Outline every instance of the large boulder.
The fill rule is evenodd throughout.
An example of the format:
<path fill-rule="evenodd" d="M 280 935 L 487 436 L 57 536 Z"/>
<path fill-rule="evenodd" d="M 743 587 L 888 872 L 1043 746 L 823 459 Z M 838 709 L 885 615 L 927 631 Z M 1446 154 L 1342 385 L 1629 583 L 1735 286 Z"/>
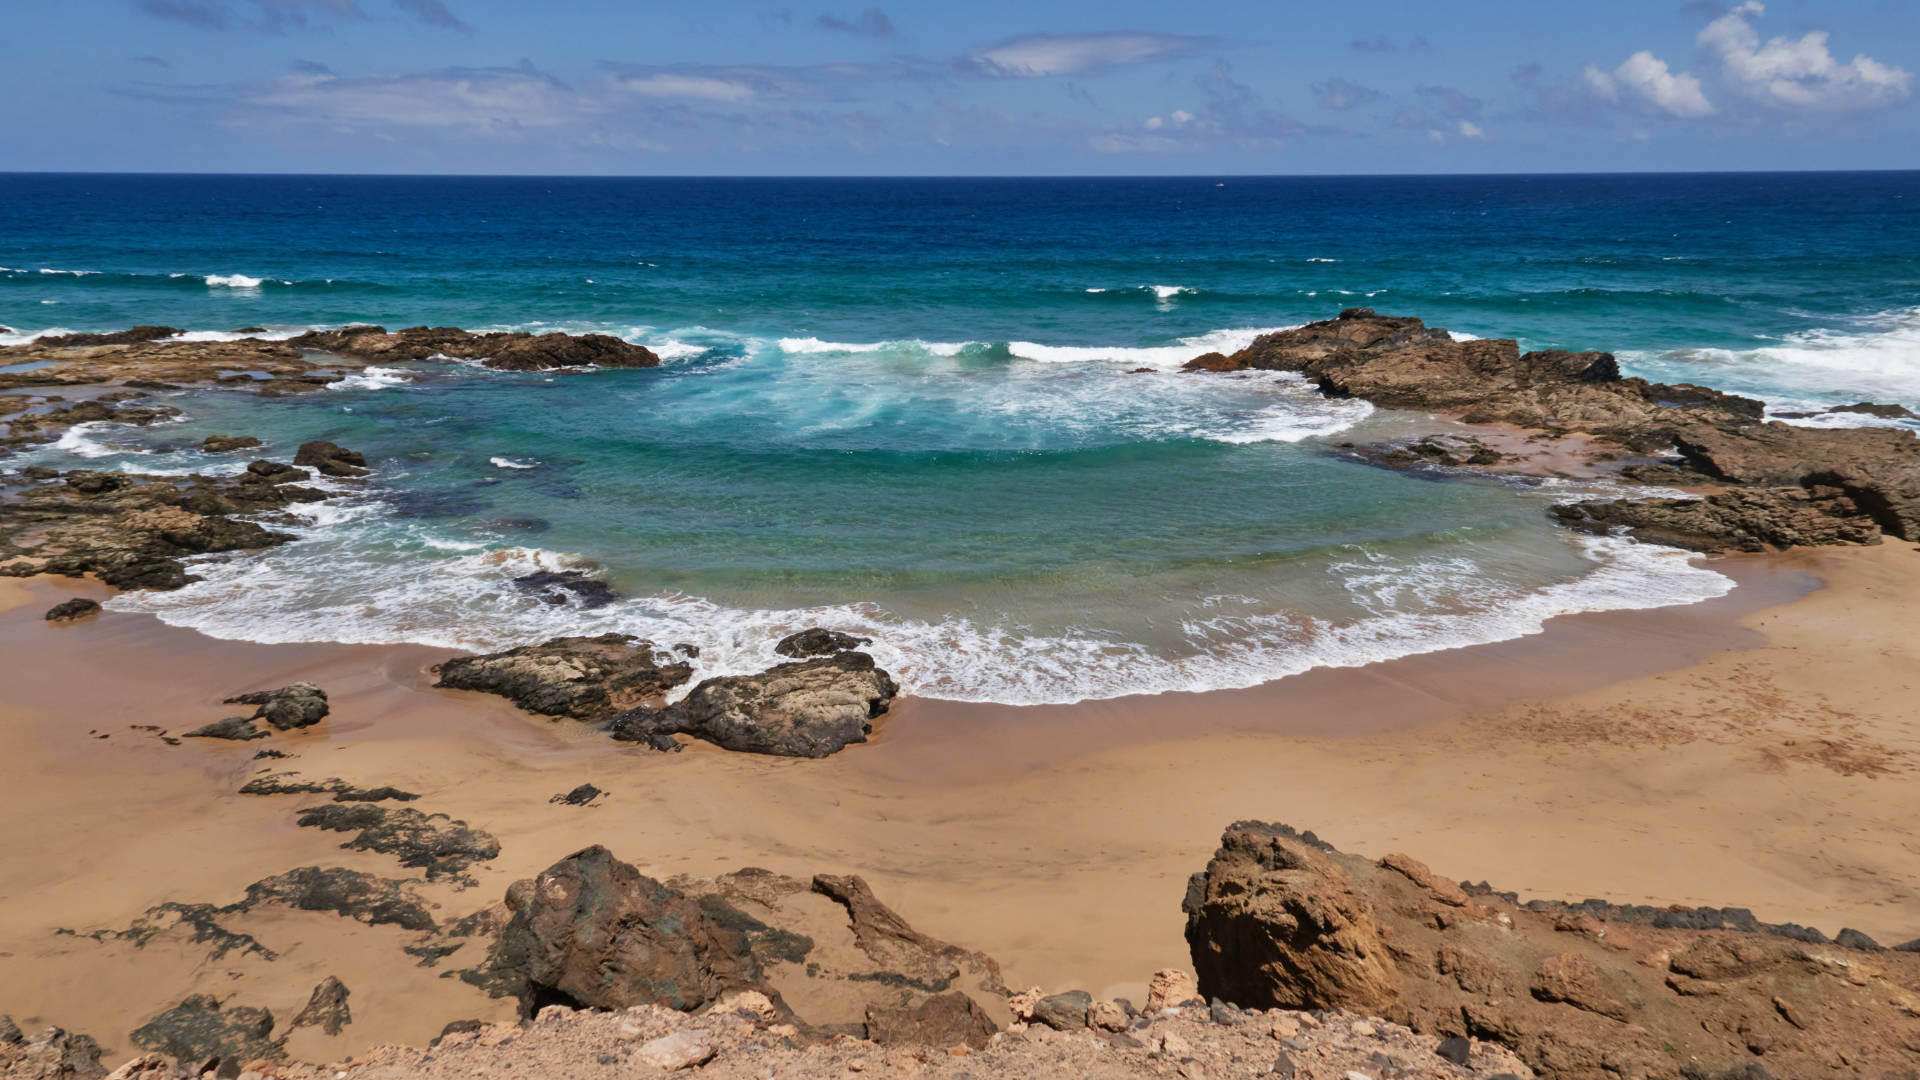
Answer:
<path fill-rule="evenodd" d="M 305 443 L 300 446 L 293 460 L 295 466 L 312 468 L 324 475 L 345 478 L 364 477 L 370 472 L 364 456 L 358 452 L 346 449 L 327 441 L 316 440 Z"/>
<path fill-rule="evenodd" d="M 684 660 L 641 639 L 613 633 L 592 637 L 566 637 L 492 654 L 448 660 L 437 666 L 439 687 L 479 691 L 506 697 L 522 708 L 542 715 L 588 720 L 609 717 L 656 699 L 692 678 L 692 668 Z"/>
<path fill-rule="evenodd" d="M 688 734 L 730 750 L 794 757 L 822 758 L 868 738 L 874 719 L 886 712 L 898 691 L 891 677 L 867 653 L 840 652 L 804 661 L 779 665 L 757 675 L 715 677 L 702 681 L 682 701 L 662 710 L 639 708 L 615 719 L 611 727 L 615 739 L 649 742 L 663 735 Z"/>
<path fill-rule="evenodd" d="M 919 934 L 877 900 L 861 878 L 819 877 L 812 883 L 752 869 L 712 878 L 653 879 L 596 845 L 567 856 L 533 879 L 514 883 L 505 902 L 511 913 L 483 964 L 460 975 L 497 995 L 515 997 L 529 1014 L 551 1003 L 608 1010 L 649 1004 L 691 1013 L 746 991 L 764 994 L 776 1014 L 815 1038 L 845 1032 L 887 1042 L 982 1046 L 996 1028 L 991 1004 L 1004 998 L 1005 987 L 992 960 Z"/>
<path fill-rule="evenodd" d="M 1383 1017 L 1439 1039 L 1475 1038 L 1505 1045 L 1545 1080 L 1679 1080 L 1683 1077 L 1907 1075 L 1920 1042 L 1920 1021 L 1908 1005 L 1920 991 L 1920 956 L 1844 947 L 1801 925 L 1766 925 L 1742 909 L 1620 907 L 1593 900 L 1572 904 L 1532 901 L 1446 880 L 1405 854 L 1369 862 L 1283 826 L 1245 822 L 1229 827 L 1208 869 L 1193 878 L 1186 898 L 1187 934 L 1202 994 L 1240 1005 L 1352 1009 Z"/>

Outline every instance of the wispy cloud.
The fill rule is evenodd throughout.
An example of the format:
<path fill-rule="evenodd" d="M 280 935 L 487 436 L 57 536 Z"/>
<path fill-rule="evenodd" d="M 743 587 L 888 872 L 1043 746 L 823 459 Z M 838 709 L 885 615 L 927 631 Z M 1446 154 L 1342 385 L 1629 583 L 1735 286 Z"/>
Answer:
<path fill-rule="evenodd" d="M 1035 34 L 1006 39 L 971 54 L 966 61 L 977 73 L 995 77 L 1022 78 L 1090 74 L 1116 67 L 1177 59 L 1217 43 L 1212 38 L 1149 32 L 1118 31 L 1070 34 Z"/>
<path fill-rule="evenodd" d="M 445 29 L 469 32 L 471 28 L 448 8 L 441 0 L 394 0 L 397 7 L 427 24 Z"/>
<path fill-rule="evenodd" d="M 1830 111 L 1871 109 L 1901 103 L 1911 97 L 1912 73 L 1859 53 L 1843 64 L 1828 50 L 1829 32 L 1815 29 L 1797 38 L 1778 36 L 1762 42 L 1753 21 L 1765 14 L 1765 6 L 1757 0 L 1747 0 L 1709 23 L 1697 40 L 1703 52 L 1719 62 L 1721 78 L 1731 90 L 1766 107 L 1797 111 Z"/>
<path fill-rule="evenodd" d="M 1353 39 L 1347 44 L 1350 51 L 1361 53 L 1383 53 L 1396 51 L 1399 47 L 1393 39 L 1384 33 L 1368 38 Z M 1411 51 L 1427 50 L 1432 46 L 1424 36 L 1414 36 L 1407 41 L 1406 48 Z"/>
<path fill-rule="evenodd" d="M 151 17 L 210 31 L 246 30 L 274 34 L 332 24 L 339 21 L 367 21 L 367 12 L 354 0 L 249 0 L 240 8 L 217 0 L 134 0 L 135 10 Z M 429 25 L 447 29 L 466 31 L 470 28 L 440 0 L 392 0 L 396 9 Z"/>
<path fill-rule="evenodd" d="M 897 32 L 892 21 L 885 11 L 874 6 L 849 19 L 832 14 L 820 14 L 814 22 L 822 29 L 868 37 L 893 37 Z"/>
<path fill-rule="evenodd" d="M 1365 105 L 1386 101 L 1388 96 L 1377 90 L 1337 77 L 1314 83 L 1309 87 L 1321 108 L 1331 111 L 1341 112 Z"/>

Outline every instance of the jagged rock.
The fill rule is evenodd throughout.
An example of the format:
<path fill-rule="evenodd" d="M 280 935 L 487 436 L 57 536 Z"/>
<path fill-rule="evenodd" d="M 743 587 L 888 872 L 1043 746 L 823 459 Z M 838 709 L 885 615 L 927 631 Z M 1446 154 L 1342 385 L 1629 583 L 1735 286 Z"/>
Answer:
<path fill-rule="evenodd" d="M 554 795 L 549 799 L 550 803 L 577 806 L 584 806 L 589 805 L 602 794 L 602 790 L 589 783 L 584 783 L 568 792 Z"/>
<path fill-rule="evenodd" d="M 318 1027 L 329 1036 L 338 1035 L 346 1024 L 351 1023 L 351 1012 L 347 1003 L 350 991 L 337 977 L 329 976 L 316 986 L 307 1003 L 291 1022 L 289 1030 L 305 1027 Z"/>
<path fill-rule="evenodd" d="M 320 781 L 294 779 L 294 773 L 283 773 L 253 778 L 240 788 L 238 793 L 248 795 L 312 794 L 331 794 L 336 802 L 416 801 L 420 795 L 385 785 L 373 788 L 360 788 L 337 778 L 330 778 Z"/>
<path fill-rule="evenodd" d="M 223 704 L 257 705 L 257 711 L 248 719 L 263 720 L 279 731 L 309 727 L 327 716 L 330 711 L 326 693 L 314 684 L 304 682 L 272 690 L 251 692 L 224 699 Z"/>
<path fill-rule="evenodd" d="M 301 444 L 293 460 L 293 465 L 313 468 L 324 475 L 343 478 L 362 477 L 370 473 L 363 455 L 355 451 L 348 450 L 330 442 L 317 440 Z"/>
<path fill-rule="evenodd" d="M 435 668 L 440 677 L 435 686 L 499 694 L 532 713 L 586 720 L 609 716 L 660 696 L 691 678 L 692 668 L 649 643 L 627 635 L 607 634 L 596 637 L 565 637 L 500 653 L 448 660 Z"/>
<path fill-rule="evenodd" d="M 1796 546 L 1878 543 L 1881 530 L 1840 488 L 1777 487 L 1733 489 L 1699 499 L 1631 499 L 1583 502 L 1553 506 L 1550 512 L 1562 525 L 1600 535 L 1622 529 L 1639 539 L 1704 552 L 1731 550 L 1754 552 Z"/>
<path fill-rule="evenodd" d="M 261 446 L 262 442 L 257 438 L 249 436 L 209 435 L 201 442 L 201 450 L 210 453 L 223 453 L 241 449 L 248 449 Z"/>
<path fill-rule="evenodd" d="M 547 1006 L 620 1009 L 651 1004 L 685 1012 L 748 1002 L 763 1020 L 778 1017 L 818 1036 L 852 1029 L 876 1040 L 982 1045 L 995 1026 L 975 994 L 992 1001 L 1005 993 L 992 960 L 920 935 L 876 899 L 861 879 L 821 877 L 812 884 L 751 868 L 712 879 L 654 880 L 597 846 L 572 854 L 533 879 L 515 883 L 506 894 L 511 917 L 499 932 L 485 963 L 461 975 L 496 994 L 516 997 L 529 1014 Z M 824 934 L 843 940 L 850 931 L 854 947 L 821 954 L 814 943 Z M 811 893 L 833 898 L 839 906 L 825 909 Z"/>
<path fill-rule="evenodd" d="M 101 605 L 96 601 L 85 598 L 75 598 L 63 602 L 49 609 L 44 616 L 45 621 L 54 622 L 69 622 L 100 613 Z"/>
<path fill-rule="evenodd" d="M 255 740 L 268 737 L 269 733 L 258 728 L 250 717 L 228 717 L 183 733 L 186 738 L 211 738 L 241 741 Z"/>
<path fill-rule="evenodd" d="M 661 734 L 688 734 L 736 751 L 811 758 L 825 757 L 853 743 L 866 741 L 874 719 L 886 712 L 898 688 L 865 652 L 842 652 L 805 661 L 780 665 L 758 675 L 717 677 L 702 681 L 680 702 L 663 710 L 636 709 L 615 719 L 610 728 L 615 739 L 645 742 Z"/>
<path fill-rule="evenodd" d="M 1207 871 L 1194 877 L 1186 903 L 1188 935 L 1203 991 L 1244 1007 L 1291 1002 L 1355 1009 L 1445 1040 L 1443 1054 L 1459 1062 L 1475 1038 L 1506 1046 L 1545 1080 L 1672 1079 L 1741 1075 L 1762 1053 L 1768 1069 L 1781 1076 L 1835 1075 L 1832 1047 L 1847 1046 L 1846 1075 L 1876 1076 L 1910 1067 L 1920 1023 L 1903 1005 L 1920 982 L 1920 957 L 1850 950 L 1803 927 L 1763 925 L 1742 909 L 1619 908 L 1602 902 L 1525 904 L 1483 886 L 1456 887 L 1405 856 L 1390 856 L 1379 865 L 1338 851 L 1285 827 L 1246 822 L 1230 827 Z"/>
<path fill-rule="evenodd" d="M 57 1027 L 47 1027 L 29 1038 L 23 1037 L 10 1018 L 0 1017 L 0 1074 L 12 1080 L 100 1080 L 107 1072 L 100 1062 L 101 1048 L 91 1036 L 69 1032 Z"/>
<path fill-rule="evenodd" d="M 218 1057 L 217 1073 L 225 1079 L 239 1076 L 241 1063 L 256 1059 L 284 1061 L 283 1047 L 270 1039 L 274 1021 L 270 1010 L 241 1006 L 223 1009 L 220 1002 L 210 995 L 193 995 L 131 1032 L 134 1045 L 188 1062 Z"/>
<path fill-rule="evenodd" d="M 1389 443 L 1364 448 L 1358 452 L 1365 460 L 1391 468 L 1405 470 L 1422 464 L 1455 467 L 1497 465 L 1510 457 L 1490 448 L 1473 436 L 1429 436 L 1414 441 Z"/>
<path fill-rule="evenodd" d="M 448 357 L 479 360 L 488 367 L 523 371 L 581 367 L 654 367 L 661 361 L 652 351 L 611 336 L 595 334 L 476 333 L 450 327 L 415 327 L 389 333 L 377 325 L 304 333 L 286 343 L 297 348 L 322 349 L 335 354 L 374 363 L 427 360 Z"/>
<path fill-rule="evenodd" d="M 871 643 L 871 639 L 816 627 L 801 631 L 781 639 L 774 647 L 777 655 L 798 658 L 808 658 L 856 650 Z"/>
<path fill-rule="evenodd" d="M 354 832 L 358 835 L 341 847 L 353 850 L 369 850 L 398 856 L 403 866 L 425 869 L 428 880 L 447 878 L 458 884 L 472 883 L 464 871 L 474 863 L 496 859 L 501 848 L 494 836 L 442 814 L 428 814 L 406 807 L 389 807 L 366 803 L 334 803 L 312 807 L 300 813 L 296 824 L 331 831 Z"/>
<path fill-rule="evenodd" d="M 1903 406 L 1896 404 L 1882 404 L 1867 402 L 1832 407 L 1826 410 L 1830 413 L 1863 414 L 1885 419 L 1920 419 L 1920 415 Z"/>

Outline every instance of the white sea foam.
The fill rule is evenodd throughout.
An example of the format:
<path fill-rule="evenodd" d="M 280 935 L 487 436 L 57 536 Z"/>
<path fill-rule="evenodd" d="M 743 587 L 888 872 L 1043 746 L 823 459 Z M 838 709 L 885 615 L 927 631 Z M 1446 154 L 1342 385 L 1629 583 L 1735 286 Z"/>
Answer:
<path fill-rule="evenodd" d="M 219 274 L 205 275 L 204 280 L 209 287 L 227 287 L 237 289 L 259 289 L 267 279 L 236 273 L 223 275 Z"/>
<path fill-rule="evenodd" d="M 1249 328 L 1217 331 L 1180 339 L 1174 345 L 1137 347 L 1123 346 L 1062 346 L 1020 341 L 1010 342 L 1008 347 L 1012 355 L 1024 359 L 1048 363 L 1074 363 L 1105 362 L 1160 369 L 1173 369 L 1206 352 L 1230 353 L 1246 347 L 1257 337 L 1281 328 Z"/>
<path fill-rule="evenodd" d="M 99 458 L 129 453 L 145 453 L 145 451 L 130 451 L 118 449 L 101 443 L 94 438 L 95 432 L 115 426 L 109 421 L 91 421 L 73 425 L 66 430 L 52 446 L 53 450 L 85 458 Z"/>
<path fill-rule="evenodd" d="M 533 470 L 539 467 L 537 462 L 524 462 L 504 457 L 489 457 L 490 464 L 499 469 L 512 470 Z"/>
<path fill-rule="evenodd" d="M 1337 263 L 1339 260 L 1331 258 L 1321 257 L 1308 257 L 1305 261 L 1309 263 Z"/>
<path fill-rule="evenodd" d="M 813 355 L 839 353 L 874 353 L 886 351 L 922 351 L 937 356 L 953 356 L 974 343 L 962 342 L 958 343 L 928 342 L 916 340 L 904 340 L 867 343 L 849 343 L 824 341 L 816 337 L 794 338 L 780 338 L 776 344 L 781 351 L 793 355 Z"/>
<path fill-rule="evenodd" d="M 415 381 L 410 374 L 400 369 L 369 366 L 358 373 L 328 384 L 326 388 L 331 391 L 360 390 L 378 390 L 406 384 Z"/>

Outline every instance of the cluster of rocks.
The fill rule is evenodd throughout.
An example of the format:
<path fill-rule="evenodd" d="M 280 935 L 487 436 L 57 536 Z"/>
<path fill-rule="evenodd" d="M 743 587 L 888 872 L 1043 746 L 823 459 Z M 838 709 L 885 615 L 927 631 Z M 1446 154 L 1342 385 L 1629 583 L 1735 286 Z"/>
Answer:
<path fill-rule="evenodd" d="M 1229 828 L 1208 868 L 1191 880 L 1186 899 L 1187 933 L 1201 993 L 1247 1008 L 1349 1009 L 1397 1023 L 1433 1038 L 1481 1040 L 1507 1047 L 1544 1080 L 1900 1076 L 1911 1075 L 1920 1049 L 1920 955 L 1881 949 L 1853 930 L 1832 943 L 1801 926 L 1765 926 L 1743 911 L 1619 908 L 1600 902 L 1521 905 L 1512 896 L 1446 881 L 1409 856 L 1394 854 L 1376 861 L 1340 853 L 1316 837 L 1282 826 L 1243 821 Z"/>
<path fill-rule="evenodd" d="M 490 367 L 506 370 L 528 371 L 586 367 L 653 367 L 660 363 L 659 357 L 648 349 L 605 334 L 570 335 L 556 332 L 537 335 L 524 332 L 477 333 L 451 327 L 414 327 L 390 333 L 380 326 L 352 326 L 337 330 L 308 332 L 288 340 L 285 344 L 296 349 L 313 349 L 370 363 L 387 363 L 455 358 L 479 361 Z"/>
<path fill-rule="evenodd" d="M 818 627 L 787 636 L 775 645 L 776 654 L 798 658 L 753 675 L 721 676 L 703 680 L 672 706 L 659 705 L 669 691 L 691 681 L 697 649 L 685 644 L 666 650 L 652 642 L 621 634 L 558 638 L 497 653 L 450 659 L 435 667 L 439 687 L 495 693 L 536 714 L 604 723 L 614 739 L 676 749 L 675 734 L 689 735 L 731 750 L 795 757 L 823 757 L 866 739 L 899 691 L 889 674 L 858 648 L 870 640 Z"/>
<path fill-rule="evenodd" d="M 1765 419 L 1763 403 L 1691 384 L 1665 385 L 1623 376 L 1610 353 L 1549 350 L 1522 353 L 1513 339 L 1460 340 L 1415 318 L 1382 316 L 1358 307 L 1332 319 L 1262 336 L 1231 356 L 1213 353 L 1189 361 L 1186 370 L 1200 372 L 1263 370 L 1290 372 L 1310 379 L 1328 396 L 1361 398 L 1386 407 L 1444 411 L 1469 424 L 1505 424 L 1557 436 L 1580 434 L 1634 455 L 1674 455 L 1660 480 L 1703 488 L 1705 498 L 1683 501 L 1591 501 L 1555 510 L 1562 523 L 1596 531 L 1626 531 L 1700 550 L 1756 550 L 1771 546 L 1872 542 L 1882 534 L 1920 541 L 1920 442 L 1911 431 L 1884 427 L 1808 428 Z M 1466 467 L 1498 463 L 1487 453 L 1441 445 L 1418 445 L 1368 456 L 1396 468 L 1428 461 Z M 1896 417 L 1905 409 L 1864 403 L 1847 410 Z"/>
<path fill-rule="evenodd" d="M 185 733 L 187 737 L 213 738 L 243 741 L 267 737 L 269 732 L 260 728 L 257 722 L 264 722 L 273 730 L 282 732 L 313 726 L 331 713 L 326 692 L 314 684 L 304 682 L 271 690 L 250 692 L 224 699 L 223 704 L 255 705 L 255 710 L 251 715 L 225 718 Z"/>

